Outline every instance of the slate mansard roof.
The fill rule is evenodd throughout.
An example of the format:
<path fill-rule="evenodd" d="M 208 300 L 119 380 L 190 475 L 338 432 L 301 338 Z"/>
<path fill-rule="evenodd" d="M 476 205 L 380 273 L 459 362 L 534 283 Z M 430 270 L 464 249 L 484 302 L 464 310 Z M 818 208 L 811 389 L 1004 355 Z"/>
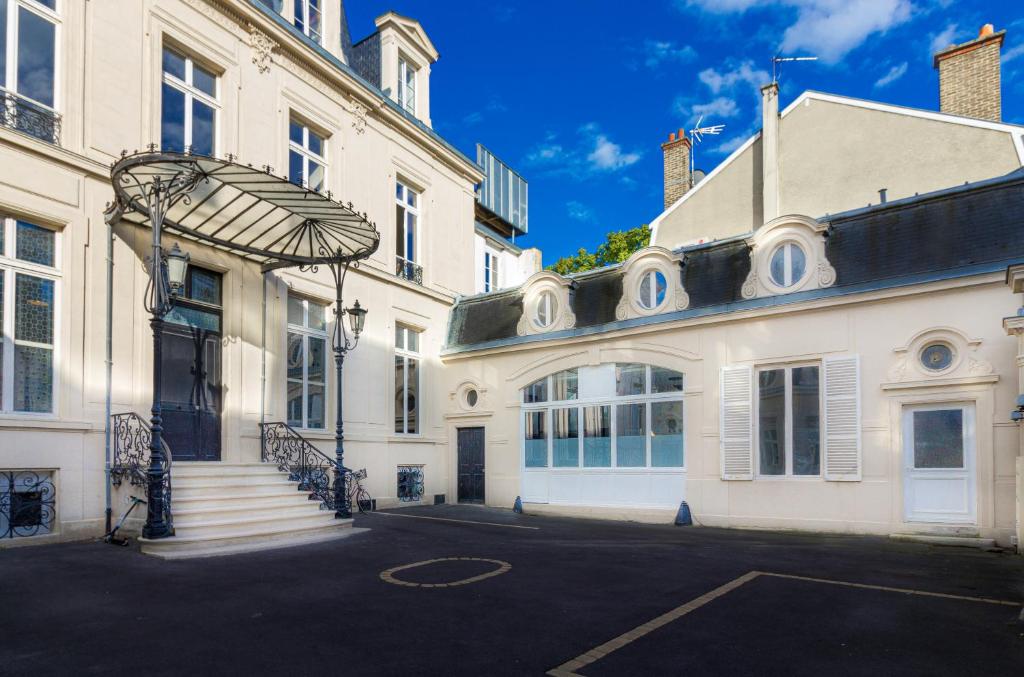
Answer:
<path fill-rule="evenodd" d="M 623 267 L 618 265 L 571 276 L 570 300 L 576 319 L 575 328 L 519 337 L 516 330 L 524 308 L 523 288 L 458 299 L 450 314 L 446 353 L 455 353 L 510 344 L 584 335 L 642 325 L 724 313 L 996 271 L 1024 259 L 1024 169 L 1006 176 L 818 219 L 828 226 L 824 253 L 836 272 L 836 283 L 831 287 L 745 300 L 740 292 L 752 266 L 747 235 L 676 250 L 683 255 L 681 279 L 690 301 L 687 309 L 627 320 L 616 320 L 616 308 L 623 292 Z"/>

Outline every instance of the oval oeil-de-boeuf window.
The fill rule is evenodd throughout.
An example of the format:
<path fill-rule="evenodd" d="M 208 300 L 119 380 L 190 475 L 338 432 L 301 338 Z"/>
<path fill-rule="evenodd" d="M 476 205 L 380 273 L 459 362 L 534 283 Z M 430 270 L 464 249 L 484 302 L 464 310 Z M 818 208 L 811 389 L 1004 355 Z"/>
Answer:
<path fill-rule="evenodd" d="M 641 307 L 648 310 L 652 310 L 659 307 L 664 303 L 667 292 L 667 282 L 665 276 L 661 271 L 652 270 L 644 273 L 640 281 L 638 291 L 638 300 Z"/>
<path fill-rule="evenodd" d="M 553 292 L 546 291 L 541 293 L 537 300 L 534 316 L 537 325 L 542 328 L 547 328 L 552 324 L 557 313 L 558 303 Z"/>
<path fill-rule="evenodd" d="M 804 276 L 806 269 L 806 255 L 804 251 L 798 244 L 790 242 L 777 247 L 770 257 L 770 277 L 775 284 L 782 288 L 790 287 L 798 283 Z"/>

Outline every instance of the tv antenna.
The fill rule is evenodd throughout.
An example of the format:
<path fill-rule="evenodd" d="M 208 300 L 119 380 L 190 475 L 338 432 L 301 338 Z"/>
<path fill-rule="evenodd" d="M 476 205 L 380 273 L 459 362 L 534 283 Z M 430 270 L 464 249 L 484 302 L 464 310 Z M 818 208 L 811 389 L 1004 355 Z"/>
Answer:
<path fill-rule="evenodd" d="M 778 83 L 778 74 L 781 70 L 781 63 L 795 62 L 814 61 L 818 60 L 818 56 L 790 57 L 782 57 L 777 55 L 772 58 L 772 83 Z"/>
<path fill-rule="evenodd" d="M 702 142 L 704 135 L 719 135 L 725 128 L 724 124 L 713 125 L 702 127 L 703 115 L 701 115 L 694 126 L 689 132 L 691 142 L 690 155 L 690 187 L 693 188 L 695 144 Z"/>

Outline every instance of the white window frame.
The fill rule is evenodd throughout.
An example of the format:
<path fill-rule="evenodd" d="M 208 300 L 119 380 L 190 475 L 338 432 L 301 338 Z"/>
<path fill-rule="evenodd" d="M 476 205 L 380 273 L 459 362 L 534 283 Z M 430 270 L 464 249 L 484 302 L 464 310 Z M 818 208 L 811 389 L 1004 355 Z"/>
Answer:
<path fill-rule="evenodd" d="M 405 58 L 400 56 L 398 67 L 398 82 L 397 86 L 398 96 L 398 103 L 405 111 L 415 116 L 417 103 L 417 87 L 418 69 L 414 66 Z"/>
<path fill-rule="evenodd" d="M 791 240 L 782 243 L 775 247 L 771 252 L 768 263 L 769 264 L 768 275 L 772 282 L 781 288 L 788 289 L 798 284 L 807 277 L 808 267 L 808 253 L 801 244 Z M 771 263 L 776 254 L 781 251 L 783 255 L 783 282 L 781 283 L 773 278 L 771 271 Z M 793 248 L 800 249 L 804 257 L 804 271 L 800 276 L 794 279 L 793 274 L 793 263 L 792 254 Z"/>
<path fill-rule="evenodd" d="M 663 393 L 653 393 L 652 369 L 660 365 L 642 364 L 645 368 L 646 385 L 644 393 L 635 395 L 588 398 L 579 396 L 579 380 L 577 380 L 577 399 L 552 400 L 554 377 L 562 371 L 556 372 L 538 380 L 545 380 L 549 399 L 545 402 L 529 403 L 522 402 L 524 389 L 520 389 L 520 471 L 555 471 L 578 470 L 585 472 L 658 472 L 665 471 L 686 472 L 688 459 L 686 441 L 685 372 L 680 372 L 684 379 L 683 390 Z M 652 404 L 660 402 L 679 402 L 682 408 L 683 429 L 682 433 L 683 449 L 683 466 L 652 466 Z M 617 405 L 645 404 L 645 464 L 641 466 L 618 466 L 617 431 Z M 611 466 L 584 466 L 585 408 L 610 405 Z M 555 410 L 573 408 L 578 409 L 578 466 L 553 466 L 553 457 Z M 531 412 L 546 412 L 547 466 L 526 466 L 526 440 L 527 418 Z"/>
<path fill-rule="evenodd" d="M 753 418 L 754 446 L 753 451 L 755 463 L 754 473 L 755 479 L 774 480 L 823 480 L 825 469 L 824 424 L 825 411 L 824 388 L 824 364 L 820 361 L 802 362 L 756 366 L 753 373 Z M 818 370 L 819 438 L 819 473 L 811 475 L 793 475 L 793 430 L 792 391 L 792 369 L 815 366 Z M 784 409 L 785 413 L 784 432 L 786 439 L 785 450 L 785 474 L 765 474 L 761 472 L 760 400 L 760 381 L 759 376 L 762 371 L 784 370 L 785 374 Z"/>
<path fill-rule="evenodd" d="M 395 431 L 395 435 L 412 436 L 422 435 L 423 428 L 422 385 L 423 381 L 422 376 L 423 363 L 422 354 L 422 344 L 424 332 L 412 326 L 399 322 L 395 327 L 403 331 L 403 346 L 395 345 L 395 358 L 403 358 L 402 408 L 401 412 L 403 424 L 402 431 Z M 409 366 L 410 360 L 417 362 L 416 377 L 416 415 L 417 431 L 409 433 L 409 413 L 408 406 L 409 384 Z M 411 332 L 417 334 L 417 351 L 408 349 L 408 336 Z M 392 397 L 393 402 L 396 397 Z"/>
<path fill-rule="evenodd" d="M 302 420 L 299 428 L 302 430 L 325 431 L 328 424 L 328 402 L 330 371 L 328 364 L 330 349 L 327 327 L 329 323 L 329 305 L 308 299 L 296 294 L 289 293 L 288 303 L 292 299 L 301 301 L 303 306 L 303 325 L 296 325 L 287 320 L 287 305 L 286 309 L 286 327 L 285 346 L 288 344 L 288 333 L 298 334 L 302 336 L 303 361 L 302 378 Z M 309 388 L 310 384 L 308 371 L 309 365 L 309 346 L 310 338 L 324 339 L 324 383 L 313 383 L 313 385 L 322 385 L 324 390 L 324 423 L 322 427 L 310 427 L 308 419 Z M 322 331 L 309 326 L 309 307 L 311 303 L 324 308 L 325 327 Z M 288 366 L 286 362 L 285 366 L 286 398 L 285 402 L 287 407 L 287 384 L 299 381 L 288 376 Z"/>
<path fill-rule="evenodd" d="M 397 255 L 397 242 L 396 246 L 396 259 L 402 259 L 402 263 L 411 263 L 422 267 L 419 254 L 420 244 L 420 205 L 423 197 L 421 192 L 409 186 L 399 178 L 396 182 L 396 188 L 401 189 L 401 197 L 396 194 L 395 201 L 396 205 L 403 207 L 406 214 L 412 214 L 414 223 L 412 228 L 413 252 L 408 251 L 409 227 L 407 219 L 403 219 L 402 229 L 403 237 L 403 245 L 406 249 L 404 257 Z M 410 206 L 406 200 L 409 192 L 416 196 L 416 206 Z"/>
<path fill-rule="evenodd" d="M 484 292 L 495 291 L 501 289 L 500 276 L 500 253 L 489 247 L 485 247 L 484 254 Z"/>
<path fill-rule="evenodd" d="M 60 12 L 63 0 L 57 0 L 54 10 L 32 0 L 7 0 L 7 32 L 5 85 L 0 86 L 0 92 L 9 91 L 29 101 L 45 110 L 56 112 L 61 109 L 60 92 L 62 53 L 62 24 Z M 19 8 L 23 8 L 54 25 L 54 42 L 53 107 L 47 105 L 18 92 L 17 80 L 18 26 Z"/>
<path fill-rule="evenodd" d="M 289 117 L 288 146 L 290 152 L 294 152 L 300 156 L 302 161 L 303 176 L 301 186 L 310 188 L 308 180 L 309 176 L 309 161 L 317 162 L 323 169 L 323 179 L 321 193 L 327 192 L 329 168 L 326 156 L 328 140 L 328 136 L 311 127 L 300 117 L 293 115 Z M 309 148 L 309 139 L 311 133 L 321 139 L 321 146 L 324 151 L 324 155 L 317 154 Z M 301 146 L 291 139 L 290 127 L 293 123 L 302 127 L 302 141 Z M 295 177 L 289 177 L 293 182 Z"/>
<path fill-rule="evenodd" d="M 648 311 L 658 310 L 668 300 L 669 294 L 669 286 L 668 279 L 660 268 L 652 268 L 643 272 L 637 282 L 636 294 L 638 303 L 643 310 Z M 661 275 L 665 282 L 664 290 L 664 298 L 659 302 L 657 298 L 657 275 Z M 642 285 L 645 280 L 649 280 L 649 298 L 644 299 L 641 294 Z"/>
<path fill-rule="evenodd" d="M 301 29 L 302 33 L 308 37 L 318 45 L 322 44 L 323 38 L 322 30 L 324 25 L 323 8 L 323 1 L 319 2 L 317 7 L 311 7 L 310 0 L 294 0 L 293 8 L 298 10 L 293 18 L 293 23 L 301 21 L 302 25 Z M 319 24 L 321 32 L 312 31 L 309 19 L 311 10 L 319 15 Z"/>
<path fill-rule="evenodd" d="M 184 116 L 184 144 L 187 149 L 193 147 L 193 99 L 197 99 L 212 108 L 214 116 L 214 128 L 213 151 L 214 155 L 218 154 L 221 141 L 221 130 L 222 108 L 220 102 L 222 76 L 214 69 L 204 64 L 200 65 L 214 76 L 215 96 L 212 97 L 193 85 L 195 60 L 186 50 L 164 43 L 161 47 L 160 55 L 161 65 L 161 83 L 167 84 L 185 95 Z M 165 50 L 175 53 L 185 60 L 185 81 L 163 70 L 163 54 Z M 161 95 L 159 125 L 162 129 L 163 117 L 163 103 Z"/>
<path fill-rule="evenodd" d="M 0 227 L 4 232 L 4 248 L 0 255 L 0 275 L 4 276 L 3 314 L 0 318 L 2 329 L 3 351 L 0 380 L 2 391 L 2 402 L 0 406 L 0 414 L 7 416 L 42 418 L 52 418 L 58 415 L 59 403 L 58 399 L 60 366 L 61 296 L 61 249 L 62 235 L 60 231 L 32 221 L 22 220 L 35 226 L 49 230 L 54 233 L 54 267 L 50 267 L 22 260 L 16 258 L 16 224 L 19 219 L 0 214 Z M 54 281 L 54 297 L 52 323 L 53 341 L 50 345 L 15 340 L 15 297 L 16 277 L 18 273 Z M 23 345 L 51 349 L 52 377 L 51 410 L 47 412 L 18 411 L 14 409 L 14 349 L 16 345 Z"/>

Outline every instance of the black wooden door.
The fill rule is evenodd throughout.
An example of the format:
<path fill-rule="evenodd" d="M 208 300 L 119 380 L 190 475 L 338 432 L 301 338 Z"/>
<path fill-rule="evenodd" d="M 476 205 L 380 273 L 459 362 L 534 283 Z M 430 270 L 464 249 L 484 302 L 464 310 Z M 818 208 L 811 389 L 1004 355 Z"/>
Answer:
<path fill-rule="evenodd" d="M 164 435 L 175 461 L 219 461 L 221 457 L 221 345 L 219 327 L 219 313 L 203 309 L 192 308 L 180 305 L 169 315 L 163 332 L 162 387 L 162 402 Z"/>
<path fill-rule="evenodd" d="M 485 503 L 485 441 L 484 427 L 458 429 L 458 468 L 457 501 L 465 503 Z"/>

